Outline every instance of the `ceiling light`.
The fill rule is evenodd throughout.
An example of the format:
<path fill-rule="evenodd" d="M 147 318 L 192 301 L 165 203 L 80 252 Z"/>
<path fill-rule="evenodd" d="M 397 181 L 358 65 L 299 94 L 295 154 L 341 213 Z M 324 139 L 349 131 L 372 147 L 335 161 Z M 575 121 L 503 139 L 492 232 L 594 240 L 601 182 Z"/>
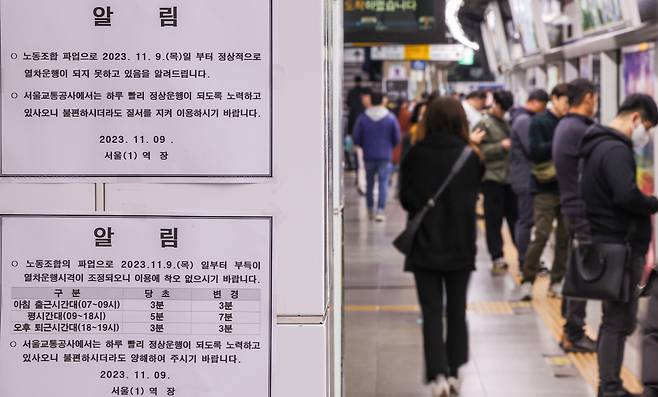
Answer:
<path fill-rule="evenodd" d="M 467 47 L 477 51 L 481 48 L 478 43 L 474 42 L 467 37 L 459 20 L 458 13 L 463 6 L 464 0 L 448 0 L 446 4 L 445 13 L 445 22 L 453 38 Z"/>

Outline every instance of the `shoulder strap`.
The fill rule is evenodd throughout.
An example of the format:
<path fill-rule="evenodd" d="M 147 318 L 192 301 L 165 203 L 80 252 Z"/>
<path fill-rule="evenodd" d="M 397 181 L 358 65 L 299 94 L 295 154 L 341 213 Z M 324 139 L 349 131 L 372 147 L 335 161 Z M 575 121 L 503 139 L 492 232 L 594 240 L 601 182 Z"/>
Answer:
<path fill-rule="evenodd" d="M 461 170 L 464 166 L 466 162 L 469 158 L 473 151 L 468 145 L 463 150 L 453 166 L 450 173 L 439 188 L 432 198 L 427 202 L 426 207 L 431 208 L 435 206 L 439 198 L 443 193 L 447 187 L 454 178 Z"/>

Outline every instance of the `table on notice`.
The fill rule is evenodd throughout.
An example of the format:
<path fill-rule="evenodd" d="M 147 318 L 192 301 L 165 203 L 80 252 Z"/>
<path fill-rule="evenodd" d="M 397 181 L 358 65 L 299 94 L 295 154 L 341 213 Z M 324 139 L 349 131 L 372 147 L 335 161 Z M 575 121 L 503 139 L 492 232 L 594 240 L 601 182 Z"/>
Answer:
<path fill-rule="evenodd" d="M 14 287 L 12 291 L 12 329 L 14 333 L 41 334 L 55 333 L 98 334 L 112 333 L 119 334 L 214 335 L 220 334 L 241 335 L 259 335 L 261 331 L 261 302 L 259 289 L 195 289 L 175 288 L 171 289 L 115 288 L 26 288 Z"/>

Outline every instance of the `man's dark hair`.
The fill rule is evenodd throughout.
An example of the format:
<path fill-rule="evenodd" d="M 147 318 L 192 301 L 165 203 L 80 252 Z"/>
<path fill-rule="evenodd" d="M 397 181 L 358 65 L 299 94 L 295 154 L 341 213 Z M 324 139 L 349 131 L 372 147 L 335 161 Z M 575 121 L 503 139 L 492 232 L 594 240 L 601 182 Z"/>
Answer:
<path fill-rule="evenodd" d="M 569 100 L 569 105 L 572 107 L 581 105 L 588 94 L 592 94 L 596 93 L 596 88 L 594 84 L 590 80 L 581 78 L 571 81 L 568 85 L 568 91 L 567 95 Z"/>
<path fill-rule="evenodd" d="M 541 89 L 537 89 L 532 91 L 529 95 L 527 100 L 530 101 L 537 101 L 545 103 L 549 102 L 550 99 L 548 94 L 545 90 Z"/>
<path fill-rule="evenodd" d="M 477 99 L 486 100 L 487 98 L 487 94 L 485 91 L 477 90 L 468 94 L 466 97 L 467 101 L 469 99 Z"/>
<path fill-rule="evenodd" d="M 503 111 L 507 112 L 514 104 L 514 96 L 510 91 L 502 90 L 501 91 L 497 91 L 493 93 L 493 98 L 495 103 L 499 104 L 503 110 Z"/>
<path fill-rule="evenodd" d="M 354 78 L 354 82 L 356 83 L 360 83 L 362 82 L 362 78 L 361 75 L 356 75 Z"/>
<path fill-rule="evenodd" d="M 566 96 L 570 95 L 569 94 L 569 85 L 564 83 L 555 86 L 551 92 L 551 97 L 554 97 L 558 98 Z"/>
<path fill-rule="evenodd" d="M 371 102 L 373 106 L 379 106 L 383 104 L 384 99 L 384 95 L 380 92 L 373 92 L 371 95 Z"/>
<path fill-rule="evenodd" d="M 655 101 L 651 96 L 643 94 L 632 94 L 626 98 L 619 108 L 618 114 L 620 116 L 635 112 L 639 112 L 641 116 L 642 120 L 651 122 L 650 123 L 654 126 L 658 125 L 658 108 Z"/>

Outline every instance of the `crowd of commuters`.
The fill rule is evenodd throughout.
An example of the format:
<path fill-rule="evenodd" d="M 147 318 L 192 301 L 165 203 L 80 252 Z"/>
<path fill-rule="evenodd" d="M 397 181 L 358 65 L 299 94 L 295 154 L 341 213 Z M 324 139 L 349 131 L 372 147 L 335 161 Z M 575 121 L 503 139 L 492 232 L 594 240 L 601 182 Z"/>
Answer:
<path fill-rule="evenodd" d="M 631 291 L 619 299 L 603 299 L 603 314 L 597 342 L 585 334 L 587 300 L 572 297 L 561 299 L 565 324 L 561 346 L 566 352 L 597 353 L 599 368 L 599 397 L 633 397 L 622 385 L 621 374 L 626 339 L 636 330 L 640 290 L 651 297 L 643 338 L 643 397 L 658 397 L 658 283 L 650 283 L 654 270 L 646 263 L 652 235 L 651 216 L 658 211 L 658 199 L 639 190 L 634 152 L 650 142 L 651 131 L 658 123 L 658 109 L 652 97 L 635 93 L 624 100 L 615 119 L 606 126 L 595 121 L 599 100 L 595 86 L 585 78 L 552 87 L 550 94 L 542 89 L 531 92 L 522 106 L 515 107 L 511 91 L 474 92 L 462 97 L 432 95 L 417 103 L 401 102 L 396 116 L 386 108 L 386 101 L 380 93 L 360 91 L 364 112 L 353 120 L 353 143 L 362 148 L 367 176 L 367 203 L 372 219 L 383 221 L 392 157 L 397 146 L 396 159 L 401 159 L 399 200 L 411 219 L 425 208 L 426 212 L 405 262 L 405 270 L 413 272 L 422 313 L 426 380 L 436 397 L 446 397 L 460 393 L 460 369 L 468 360 L 467 293 L 471 272 L 475 270 L 478 201 L 482 195 L 487 245 L 494 275 L 504 274 L 510 268 L 503 252 L 503 220 L 506 224 L 518 253 L 520 276 L 519 299 L 529 301 L 536 298 L 535 280 L 542 272 L 542 256 L 553 235 L 555 248 L 547 295 L 552 298 L 561 298 L 566 273 L 582 252 L 592 256 L 603 245 L 627 245 L 629 259 L 616 282 Z M 429 200 L 451 173 L 458 172 L 436 202 Z M 468 147 L 471 155 L 459 169 L 455 166 Z M 374 187 L 378 181 L 379 199 L 375 206 Z M 600 257 L 601 266 L 608 259 Z"/>

